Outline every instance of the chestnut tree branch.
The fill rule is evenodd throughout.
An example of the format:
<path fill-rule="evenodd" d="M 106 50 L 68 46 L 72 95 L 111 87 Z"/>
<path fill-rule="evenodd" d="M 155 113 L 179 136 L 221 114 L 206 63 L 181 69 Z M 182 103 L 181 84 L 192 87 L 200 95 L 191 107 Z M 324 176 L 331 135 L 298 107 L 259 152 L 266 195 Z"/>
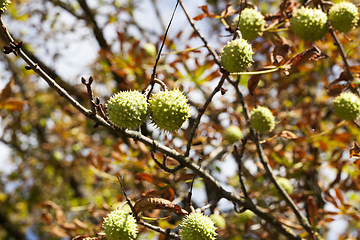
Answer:
<path fill-rule="evenodd" d="M 300 210 L 284 189 L 279 185 L 272 171 L 272 169 L 268 162 L 267 158 L 264 152 L 262 147 L 259 142 L 259 137 L 251 127 L 249 126 L 251 134 L 255 143 L 260 159 L 264 166 L 268 177 L 274 184 L 280 193 L 280 194 L 285 200 L 290 207 L 294 212 L 300 223 L 306 230 L 310 235 L 310 236 L 314 236 L 314 230 L 312 229 L 310 224 L 306 217 L 302 214 Z M 219 65 L 220 69 L 222 66 L 218 55 L 208 44 L 204 37 L 200 33 L 195 26 L 193 21 L 187 11 L 182 1 L 183 0 L 179 0 L 182 7 L 187 17 L 190 24 L 194 30 L 201 39 L 210 53 L 214 56 L 215 62 Z M 233 85 L 236 90 L 237 95 L 241 104 L 243 108 L 245 118 L 249 123 L 249 113 L 248 108 L 240 91 L 238 87 L 238 81 L 236 82 L 229 80 L 229 82 Z M 227 79 L 229 76 L 229 72 L 226 77 Z M 189 147 L 189 141 L 188 144 Z"/>
<path fill-rule="evenodd" d="M 88 118 L 93 120 L 98 125 L 100 125 L 122 137 L 132 138 L 136 140 L 140 141 L 156 150 L 157 150 L 178 161 L 182 165 L 197 173 L 214 191 L 219 198 L 219 199 L 224 198 L 238 205 L 251 210 L 258 216 L 266 221 L 278 231 L 289 239 L 300 240 L 301 237 L 293 233 L 285 226 L 283 224 L 267 213 L 261 208 L 245 200 L 238 195 L 234 193 L 226 191 L 215 178 L 206 171 L 199 169 L 199 166 L 190 160 L 186 155 L 182 155 L 175 150 L 165 146 L 143 135 L 139 132 L 126 129 L 126 130 L 115 129 L 110 123 L 98 115 L 94 115 L 92 111 L 83 106 L 66 92 L 65 90 L 50 77 L 35 63 L 27 56 L 13 39 L 7 30 L 5 25 L 1 17 L 1 11 L 0 16 L 1 31 L 5 36 L 7 40 L 10 44 L 15 46 L 14 51 L 41 77 L 47 82 L 49 86 L 55 90 L 59 95 L 65 99 L 79 111 Z M 227 78 L 229 73 L 225 72 L 222 78 L 222 82 Z M 214 90 L 213 95 L 217 92 Z M 202 117 L 199 114 L 199 119 Z M 207 109 L 203 107 L 204 111 Z"/>

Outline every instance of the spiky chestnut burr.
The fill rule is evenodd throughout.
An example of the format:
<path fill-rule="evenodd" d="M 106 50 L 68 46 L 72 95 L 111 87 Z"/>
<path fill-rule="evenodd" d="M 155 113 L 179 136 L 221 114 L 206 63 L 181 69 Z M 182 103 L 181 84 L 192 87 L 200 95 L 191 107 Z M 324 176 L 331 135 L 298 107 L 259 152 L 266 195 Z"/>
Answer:
<path fill-rule="evenodd" d="M 238 221 L 243 224 L 247 223 L 248 221 L 254 217 L 254 212 L 252 212 L 252 211 L 248 209 L 238 215 Z"/>
<path fill-rule="evenodd" d="M 291 28 L 298 37 L 304 40 L 313 42 L 319 40 L 325 36 L 328 30 L 327 14 L 318 9 L 306 8 L 302 7 L 298 9 L 291 19 Z"/>
<path fill-rule="evenodd" d="M 231 144 L 236 142 L 242 139 L 243 137 L 243 133 L 241 129 L 238 126 L 232 125 L 225 130 L 224 135 L 226 140 Z"/>
<path fill-rule="evenodd" d="M 10 0 L 0 0 L 0 11 L 4 12 L 6 10 L 8 6 L 11 2 Z"/>
<path fill-rule="evenodd" d="M 246 40 L 242 39 L 235 39 L 237 40 L 228 41 L 221 51 L 221 62 L 223 66 L 228 72 L 232 73 L 237 72 L 241 72 L 243 71 L 250 66 L 251 66 L 252 62 L 253 62 L 252 57 L 254 53 L 251 46 Z"/>
<path fill-rule="evenodd" d="M 241 13 L 242 14 L 238 16 L 234 19 L 233 26 L 235 29 L 238 25 L 242 35 L 242 38 L 246 40 L 251 41 L 257 38 L 258 37 L 263 35 L 264 30 L 266 22 L 265 21 L 264 17 L 261 13 L 254 9 L 249 8 L 245 8 Z M 239 17 L 240 19 L 240 23 L 238 23 L 239 21 Z"/>
<path fill-rule="evenodd" d="M 106 104 L 107 112 L 109 119 L 114 125 L 120 128 L 133 128 L 138 127 L 145 121 L 147 117 L 147 113 L 148 105 L 146 99 L 139 91 L 135 91 L 131 90 L 132 91 L 125 91 L 119 92 L 115 94 L 108 100 Z"/>
<path fill-rule="evenodd" d="M 136 239 L 138 230 L 137 229 L 137 225 L 136 221 L 134 217 L 128 213 L 120 210 L 114 210 L 105 218 L 104 219 L 102 226 L 108 240 L 132 240 Z"/>
<path fill-rule="evenodd" d="M 357 8 L 353 3 L 344 1 L 337 4 L 336 4 L 330 8 L 329 13 L 329 19 L 331 23 L 332 26 L 337 30 L 341 32 L 346 33 L 357 26 L 359 18 L 359 13 Z"/>
<path fill-rule="evenodd" d="M 188 101 L 186 97 L 183 92 L 177 89 L 170 91 L 166 90 L 164 91 L 160 91 L 153 95 L 149 101 L 149 106 L 150 110 L 151 118 L 156 125 L 161 129 L 170 132 L 176 131 L 180 129 L 190 116 L 189 109 Z"/>
<path fill-rule="evenodd" d="M 256 130 L 262 133 L 266 132 L 271 131 L 274 129 L 275 125 L 275 118 L 272 113 L 268 108 L 259 106 L 261 107 L 256 108 L 251 112 L 250 121 L 251 126 Z"/>
<path fill-rule="evenodd" d="M 216 227 L 214 226 L 214 222 L 208 217 L 204 215 L 201 213 L 192 213 L 187 216 L 184 219 L 180 225 L 182 229 L 180 234 L 183 240 L 214 240 L 217 234 L 215 231 L 216 231 Z"/>
<path fill-rule="evenodd" d="M 344 120 L 353 120 L 359 118 L 360 118 L 360 98 L 354 94 L 350 92 L 345 92 L 347 93 L 342 93 L 337 97 L 333 100 L 335 114 L 340 118 Z"/>

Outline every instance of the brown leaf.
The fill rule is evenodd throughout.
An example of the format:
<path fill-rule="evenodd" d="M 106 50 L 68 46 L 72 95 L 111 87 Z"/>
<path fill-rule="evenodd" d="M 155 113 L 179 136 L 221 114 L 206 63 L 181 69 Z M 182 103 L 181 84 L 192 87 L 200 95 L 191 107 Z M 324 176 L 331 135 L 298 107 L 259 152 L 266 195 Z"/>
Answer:
<path fill-rule="evenodd" d="M 67 232 L 58 226 L 52 226 L 51 228 L 51 232 L 50 232 L 52 236 L 62 238 L 63 238 L 70 236 L 66 233 Z"/>
<path fill-rule="evenodd" d="M 190 173 L 188 174 L 181 174 L 180 177 L 178 177 L 175 181 L 176 183 L 189 180 L 190 179 L 194 178 L 194 174 L 190 174 Z"/>
<path fill-rule="evenodd" d="M 292 0 L 288 0 L 286 1 L 282 1 L 282 3 L 280 5 L 280 11 L 281 15 L 285 17 L 285 18 L 289 15 L 286 13 L 291 13 L 295 10 L 301 6 L 301 5 L 298 1 Z"/>
<path fill-rule="evenodd" d="M 44 201 L 40 203 L 39 206 L 45 208 L 61 209 L 59 208 L 61 207 L 52 201 Z"/>
<path fill-rule="evenodd" d="M 0 102 L 0 109 L 4 109 L 14 111 L 21 111 L 23 110 L 23 106 L 28 102 L 18 98 L 9 98 L 2 102 Z"/>
<path fill-rule="evenodd" d="M 198 7 L 206 14 L 210 13 L 208 11 L 208 6 L 207 5 L 203 5 Z"/>
<path fill-rule="evenodd" d="M 165 183 L 161 182 L 155 177 L 152 175 L 148 173 L 138 173 L 137 175 L 136 173 L 135 179 L 141 181 L 146 181 L 160 187 L 165 187 L 166 185 Z"/>
<path fill-rule="evenodd" d="M 79 235 L 75 237 L 71 240 L 99 240 L 104 239 L 104 240 L 108 238 L 102 237 L 104 236 L 90 237 L 86 235 Z"/>
<path fill-rule="evenodd" d="M 248 82 L 248 88 L 251 95 L 254 95 L 255 90 L 262 75 L 263 74 L 255 74 L 251 76 Z"/>
<path fill-rule="evenodd" d="M 189 213 L 186 210 L 182 209 L 180 205 L 174 204 L 170 201 L 166 199 L 162 198 L 154 197 L 148 197 L 140 199 L 135 203 L 134 207 L 137 213 L 138 213 L 149 210 L 158 209 L 164 209 L 169 210 L 173 212 L 178 215 L 185 215 Z"/>
<path fill-rule="evenodd" d="M 84 229 L 88 229 L 88 225 L 84 222 L 80 221 L 80 220 L 76 218 L 73 220 L 74 224 L 75 224 L 80 228 Z"/>
<path fill-rule="evenodd" d="M 57 209 L 56 210 L 55 218 L 56 218 L 58 224 L 60 225 L 64 224 L 65 220 L 65 216 L 63 210 L 59 208 Z"/>
<path fill-rule="evenodd" d="M 224 18 L 227 17 L 234 15 L 236 12 L 236 10 L 230 5 L 232 5 L 231 1 L 229 4 L 228 2 L 226 8 L 222 11 L 221 16 L 222 17 Z"/>
<path fill-rule="evenodd" d="M 354 140 L 353 145 L 350 149 L 350 158 L 356 157 L 360 158 L 360 148 L 359 144 L 355 141 Z"/>
<path fill-rule="evenodd" d="M 0 96 L 0 102 L 4 102 L 6 99 L 11 97 L 12 95 L 12 89 L 14 85 L 14 80 L 12 77 L 9 82 L 5 85 L 4 89 L 1 91 Z"/>
<path fill-rule="evenodd" d="M 151 197 L 160 195 L 162 193 L 159 193 L 159 191 L 155 189 L 152 189 L 144 191 L 141 193 L 141 197 Z"/>
<path fill-rule="evenodd" d="M 324 196 L 325 200 L 332 203 L 335 207 L 339 208 L 337 201 L 330 195 L 328 191 L 326 191 L 325 193 L 324 191 Z"/>
<path fill-rule="evenodd" d="M 153 183 L 154 178 L 153 175 L 152 175 L 148 173 L 138 173 L 137 175 L 136 173 L 135 179 L 141 181 L 147 181 L 151 183 Z"/>
<path fill-rule="evenodd" d="M 67 230 L 76 230 L 77 228 L 77 226 L 73 223 L 65 223 L 61 224 L 62 227 Z"/>
<path fill-rule="evenodd" d="M 360 169 L 360 158 L 358 159 L 357 159 L 352 163 L 355 164 L 359 171 Z"/>
<path fill-rule="evenodd" d="M 303 52 L 297 54 L 292 58 L 288 60 L 285 64 L 285 65 L 289 65 L 292 67 L 297 66 L 295 65 L 300 65 L 308 61 L 315 61 L 329 57 L 325 54 L 323 54 L 319 48 L 315 46 L 312 46 L 314 47 L 308 49 Z"/>
<path fill-rule="evenodd" d="M 214 18 L 218 17 L 215 13 L 211 12 L 208 11 L 208 9 L 207 5 L 203 5 L 203 6 L 198 7 L 201 8 L 204 13 L 197 16 L 193 18 L 193 20 L 198 21 L 205 17 L 209 17 Z"/>
<path fill-rule="evenodd" d="M 162 181 L 158 178 L 148 173 L 138 173 L 137 175 L 136 173 L 135 179 L 141 181 L 146 181 L 155 185 L 162 188 L 166 186 L 167 184 Z"/>
<path fill-rule="evenodd" d="M 323 141 L 319 141 L 320 146 L 321 150 L 325 152 L 328 148 L 327 142 Z"/>
<path fill-rule="evenodd" d="M 280 45 L 280 44 L 274 47 L 270 54 L 270 59 L 272 64 L 276 66 L 279 66 L 285 63 L 285 60 L 290 52 L 290 46 L 287 44 Z"/>
<path fill-rule="evenodd" d="M 331 86 L 330 86 L 326 89 L 329 96 L 336 96 L 340 94 L 343 90 L 346 87 L 343 85 L 333 85 Z"/>
<path fill-rule="evenodd" d="M 350 78 L 348 73 L 346 72 L 348 71 L 342 71 L 339 77 L 330 84 L 329 87 L 343 81 L 347 82 L 352 78 Z"/>
<path fill-rule="evenodd" d="M 346 133 L 333 134 L 331 135 L 332 139 L 340 143 L 348 143 L 352 137 L 352 134 L 348 132 L 344 132 Z"/>
<path fill-rule="evenodd" d="M 173 201 L 174 199 L 174 194 L 175 196 L 174 191 L 174 189 L 172 188 L 169 188 L 165 189 L 165 190 L 162 195 L 162 197 L 169 200 L 169 201 Z"/>
<path fill-rule="evenodd" d="M 318 214 L 318 208 L 313 196 L 308 196 L 307 199 L 307 207 L 308 217 L 310 221 L 311 224 L 314 224 L 316 219 L 316 217 Z"/>
<path fill-rule="evenodd" d="M 281 132 L 280 137 L 282 137 L 286 139 L 297 139 L 298 137 L 293 132 L 286 130 L 285 130 Z"/>
<path fill-rule="evenodd" d="M 343 195 L 340 189 L 335 189 L 335 192 L 337 197 L 342 205 L 344 205 L 344 200 Z"/>
<path fill-rule="evenodd" d="M 198 21 L 202 19 L 207 15 L 205 14 L 201 14 L 193 18 L 194 21 Z"/>
<path fill-rule="evenodd" d="M 46 224 L 51 225 L 52 223 L 51 224 L 52 219 L 51 215 L 47 212 L 43 212 L 41 216 L 42 219 Z"/>
<path fill-rule="evenodd" d="M 86 235 L 79 235 L 75 237 L 71 240 L 96 240 L 99 238 L 97 237 L 90 237 Z"/>
<path fill-rule="evenodd" d="M 357 66 L 349 66 L 349 71 L 357 73 L 360 73 L 360 65 L 355 65 Z"/>

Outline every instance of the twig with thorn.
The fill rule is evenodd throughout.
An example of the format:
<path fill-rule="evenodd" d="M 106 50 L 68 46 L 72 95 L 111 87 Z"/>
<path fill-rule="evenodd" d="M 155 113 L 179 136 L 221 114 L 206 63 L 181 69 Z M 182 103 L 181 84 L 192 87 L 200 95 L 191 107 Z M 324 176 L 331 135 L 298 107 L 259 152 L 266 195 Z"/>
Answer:
<path fill-rule="evenodd" d="M 169 173 L 174 173 L 179 170 L 183 168 L 185 167 L 181 164 L 172 169 L 166 166 L 166 163 L 167 157 L 165 154 L 163 157 L 163 163 L 159 162 L 155 157 L 153 151 L 150 152 L 153 159 L 158 166 L 165 171 Z"/>
<path fill-rule="evenodd" d="M 93 82 L 93 78 L 94 77 L 90 76 L 87 82 L 83 76 L 81 79 L 82 84 L 84 84 L 86 86 L 88 94 L 91 107 L 92 114 L 95 115 L 96 115 L 97 111 L 96 113 L 96 105 L 93 99 L 94 98 L 92 88 L 91 86 Z"/>
<path fill-rule="evenodd" d="M 127 201 L 127 202 L 131 209 L 133 215 L 137 222 L 141 221 L 140 220 L 140 219 L 135 208 L 134 207 L 134 206 L 131 201 L 131 200 L 127 195 L 124 187 L 122 183 L 121 176 L 117 176 L 117 178 L 121 187 L 121 189 Z"/>

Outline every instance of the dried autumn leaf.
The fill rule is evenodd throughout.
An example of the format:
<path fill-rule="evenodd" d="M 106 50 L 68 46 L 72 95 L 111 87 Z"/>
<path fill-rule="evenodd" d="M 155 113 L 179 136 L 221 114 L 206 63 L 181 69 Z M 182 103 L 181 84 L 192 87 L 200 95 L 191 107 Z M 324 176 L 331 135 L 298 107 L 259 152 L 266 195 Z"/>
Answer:
<path fill-rule="evenodd" d="M 318 47 L 314 46 L 311 48 L 307 49 L 304 51 L 295 55 L 294 57 L 290 59 L 283 65 L 288 66 L 289 66 L 292 68 L 297 65 L 300 65 L 308 61 L 315 61 L 329 57 L 326 54 L 322 53 L 320 49 Z"/>
<path fill-rule="evenodd" d="M 41 216 L 42 219 L 46 224 L 51 225 L 52 223 L 51 224 L 52 219 L 51 215 L 47 212 L 43 212 Z"/>
<path fill-rule="evenodd" d="M 337 202 L 334 198 L 334 196 L 333 198 L 327 190 L 325 193 L 324 191 L 324 196 L 325 200 L 332 203 L 335 207 L 339 208 L 339 206 Z"/>
<path fill-rule="evenodd" d="M 313 196 L 308 196 L 307 199 L 307 207 L 308 217 L 310 221 L 311 224 L 314 224 L 317 216 L 318 214 L 318 208 L 315 200 Z"/>
<path fill-rule="evenodd" d="M 0 109 L 2 109 L 14 111 L 22 111 L 23 109 L 23 107 L 27 102 L 21 99 L 17 98 L 9 98 L 2 102 L 0 102 Z"/>
<path fill-rule="evenodd" d="M 180 177 L 178 177 L 175 181 L 176 183 L 189 180 L 194 178 L 194 174 L 190 174 L 191 173 L 187 174 L 181 174 Z"/>
<path fill-rule="evenodd" d="M 282 137 L 286 139 L 297 139 L 298 137 L 293 132 L 286 130 L 285 130 L 281 132 L 280 137 Z"/>
<path fill-rule="evenodd" d="M 57 221 L 58 224 L 60 225 L 64 224 L 65 220 L 65 216 L 63 210 L 61 208 L 57 208 L 59 209 L 56 209 L 55 217 Z"/>
<path fill-rule="evenodd" d="M 285 17 L 285 19 L 288 15 L 288 13 L 290 13 L 294 12 L 295 9 L 300 8 L 298 7 L 302 5 L 297 1 L 293 0 L 290 0 L 286 1 L 282 1 L 282 3 L 280 5 L 280 11 L 281 15 Z"/>
<path fill-rule="evenodd" d="M 39 206 L 45 208 L 61 209 L 59 208 L 61 207 L 52 201 L 44 201 L 40 203 Z"/>
<path fill-rule="evenodd" d="M 88 229 L 88 225 L 84 222 L 80 221 L 80 220 L 76 218 L 73 220 L 74 224 L 80 228 L 84 229 Z"/>
<path fill-rule="evenodd" d="M 290 52 L 290 46 L 287 44 L 280 45 L 280 44 L 274 47 L 270 54 L 270 60 L 273 65 L 278 66 L 279 66 L 285 63 L 285 60 Z"/>
<path fill-rule="evenodd" d="M 354 140 L 353 145 L 350 149 L 350 158 L 357 157 L 359 157 L 360 159 L 360 148 L 359 144 L 355 141 Z"/>
<path fill-rule="evenodd" d="M 66 233 L 67 232 L 58 226 L 52 226 L 51 228 L 51 232 L 50 232 L 52 236 L 60 238 L 65 238 L 70 236 Z"/>
<path fill-rule="evenodd" d="M 255 90 L 259 82 L 262 75 L 263 74 L 255 74 L 251 76 L 248 82 L 248 89 L 251 95 L 254 95 Z"/>
<path fill-rule="evenodd" d="M 145 211 L 156 209 L 165 209 L 173 212 L 178 215 L 185 215 L 189 213 L 186 210 L 182 209 L 180 205 L 174 204 L 170 201 L 166 199 L 162 198 L 154 197 L 147 197 L 145 198 L 140 199 L 135 203 L 134 207 L 137 213 L 139 213 Z"/>
<path fill-rule="evenodd" d="M 229 4 L 228 2 L 226 8 L 222 11 L 221 16 L 222 17 L 224 18 L 227 17 L 234 15 L 236 12 L 236 10 L 230 5 L 232 5 L 231 1 Z"/>
<path fill-rule="evenodd" d="M 73 223 L 65 223 L 60 225 L 65 229 L 69 231 L 70 230 L 76 230 L 77 228 L 77 226 Z"/>
<path fill-rule="evenodd" d="M 331 85 L 333 86 L 329 86 L 326 90 L 327 90 L 327 94 L 330 96 L 336 96 L 338 95 L 344 90 L 345 86 L 346 85 Z"/>
<path fill-rule="evenodd" d="M 360 65 L 355 65 L 357 66 L 349 66 L 349 71 L 351 72 L 360 73 Z"/>
<path fill-rule="evenodd" d="M 352 163 L 355 164 L 358 169 L 360 170 L 360 158 L 358 159 L 357 159 Z"/>
<path fill-rule="evenodd" d="M 71 239 L 74 240 L 97 240 L 101 239 L 100 235 L 99 237 L 90 237 L 86 235 L 79 235 Z"/>
<path fill-rule="evenodd" d="M 344 132 L 346 133 L 332 134 L 331 135 L 332 139 L 340 143 L 342 143 L 346 144 L 351 140 L 352 136 L 352 134 L 348 132 Z"/>
<path fill-rule="evenodd" d="M 198 21 L 205 17 L 217 18 L 219 16 L 215 14 L 216 13 L 210 12 L 209 13 L 208 9 L 207 5 L 203 5 L 203 6 L 198 7 L 201 8 L 204 13 L 197 16 L 193 18 L 194 21 Z"/>
<path fill-rule="evenodd" d="M 335 192 L 337 197 L 342 205 L 344 205 L 344 200 L 343 195 L 340 189 L 335 189 Z"/>
<path fill-rule="evenodd" d="M 12 89 L 14 85 L 14 80 L 12 77 L 9 82 L 5 85 L 4 89 L 1 91 L 0 96 L 0 102 L 4 102 L 6 99 L 11 97 L 12 95 Z"/>
<path fill-rule="evenodd" d="M 175 193 L 173 188 L 167 188 L 167 190 L 166 188 L 162 194 L 162 198 L 163 196 L 164 198 L 170 200 L 168 201 L 173 201 L 174 199 Z"/>
<path fill-rule="evenodd" d="M 142 181 L 146 181 L 160 187 L 164 187 L 168 184 L 162 182 L 156 177 L 155 177 L 152 175 L 148 173 L 138 173 L 135 178 L 137 180 Z"/>

